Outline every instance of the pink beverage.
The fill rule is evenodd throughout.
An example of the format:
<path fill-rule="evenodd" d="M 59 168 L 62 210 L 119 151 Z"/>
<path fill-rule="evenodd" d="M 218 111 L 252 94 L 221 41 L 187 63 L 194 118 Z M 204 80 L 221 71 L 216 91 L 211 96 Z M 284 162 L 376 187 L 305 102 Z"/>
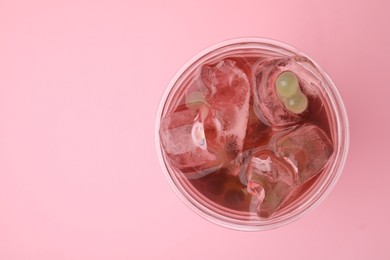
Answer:
<path fill-rule="evenodd" d="M 345 109 L 334 85 L 325 73 L 305 55 L 287 45 L 269 40 L 257 39 L 239 39 L 219 44 L 200 54 L 187 64 L 171 83 L 162 102 L 157 121 L 157 146 L 162 164 L 174 188 L 187 204 L 204 217 L 220 225 L 241 230 L 259 230 L 276 227 L 294 220 L 318 204 L 332 188 L 341 173 L 347 152 L 349 136 Z"/>

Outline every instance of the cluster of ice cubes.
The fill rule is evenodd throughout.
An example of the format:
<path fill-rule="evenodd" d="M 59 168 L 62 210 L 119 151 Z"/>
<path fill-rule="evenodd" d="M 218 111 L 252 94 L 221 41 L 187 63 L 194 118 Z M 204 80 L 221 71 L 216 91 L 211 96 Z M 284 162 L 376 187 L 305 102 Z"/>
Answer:
<path fill-rule="evenodd" d="M 198 178 L 214 172 L 221 167 L 228 169 L 229 173 L 240 178 L 248 193 L 254 197 L 256 202 L 255 209 L 260 218 L 267 218 L 271 216 L 292 196 L 298 187 L 318 174 L 325 166 L 333 152 L 333 146 L 331 141 L 323 130 L 314 124 L 304 123 L 301 116 L 290 113 L 286 110 L 274 91 L 274 83 L 279 72 L 289 66 L 291 61 L 284 59 L 264 59 L 253 65 L 250 71 L 241 61 L 233 59 L 223 59 L 215 64 L 203 65 L 191 82 L 186 93 L 185 102 L 161 119 L 160 134 L 161 144 L 166 157 L 171 166 L 177 169 L 185 176 L 190 179 Z M 243 150 L 247 131 L 249 109 L 253 109 L 260 120 L 276 133 L 269 143 L 260 149 Z M 316 93 L 309 91 L 306 82 L 299 82 L 304 86 L 303 90 L 310 96 Z"/>

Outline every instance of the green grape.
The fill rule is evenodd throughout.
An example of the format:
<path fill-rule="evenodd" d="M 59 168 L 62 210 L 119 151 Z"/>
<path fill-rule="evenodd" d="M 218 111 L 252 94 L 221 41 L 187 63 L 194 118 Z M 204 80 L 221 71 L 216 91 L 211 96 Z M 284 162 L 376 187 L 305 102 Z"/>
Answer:
<path fill-rule="evenodd" d="M 294 73 L 290 71 L 286 71 L 281 73 L 278 77 L 276 81 L 276 89 L 279 95 L 283 98 L 291 97 L 292 96 L 299 91 L 299 87 L 298 80 Z"/>
<path fill-rule="evenodd" d="M 300 91 L 298 92 L 292 96 L 284 99 L 284 104 L 287 109 L 291 112 L 297 114 L 299 114 L 303 112 L 307 109 L 308 104 L 308 100 L 306 96 L 301 92 Z"/>
<path fill-rule="evenodd" d="M 192 108 L 197 107 L 201 104 L 204 104 L 205 102 L 205 98 L 203 93 L 201 92 L 192 92 L 186 95 L 186 105 L 188 108 Z"/>

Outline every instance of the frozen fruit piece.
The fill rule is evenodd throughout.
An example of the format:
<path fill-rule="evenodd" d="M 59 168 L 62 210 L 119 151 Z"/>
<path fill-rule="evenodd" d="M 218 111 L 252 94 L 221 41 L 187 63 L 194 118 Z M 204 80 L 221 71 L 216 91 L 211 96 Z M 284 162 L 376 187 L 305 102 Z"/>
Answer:
<path fill-rule="evenodd" d="M 294 73 L 290 71 L 284 71 L 278 76 L 275 84 L 277 92 L 280 98 L 283 102 L 287 110 L 295 114 L 299 114 L 303 112 L 307 109 L 308 105 L 308 100 L 306 96 L 302 93 L 299 85 L 298 80 Z"/>
<path fill-rule="evenodd" d="M 270 151 L 262 151 L 253 155 L 248 170 L 248 183 L 247 188 L 248 192 L 257 198 L 257 214 L 262 218 L 267 218 L 274 214 L 293 192 L 295 185 L 293 172 L 289 165 L 282 160 L 276 157 L 274 153 Z"/>
<path fill-rule="evenodd" d="M 206 104 L 205 98 L 205 94 L 201 92 L 198 91 L 194 91 L 186 94 L 186 106 L 189 108 L 195 108 L 202 105 Z"/>
<path fill-rule="evenodd" d="M 278 92 L 278 94 L 282 97 L 288 97 L 292 96 L 297 92 L 299 91 L 299 87 L 298 80 L 294 73 L 290 71 L 285 71 L 280 74 L 277 78 L 276 83 L 276 88 Z"/>
<path fill-rule="evenodd" d="M 284 98 L 283 101 L 286 108 L 291 112 L 295 114 L 299 114 L 303 112 L 307 109 L 308 105 L 308 101 L 307 97 L 301 92 L 299 91 L 293 95 L 289 97 Z"/>
<path fill-rule="evenodd" d="M 294 169 L 298 183 L 303 183 L 319 173 L 324 167 L 330 158 L 333 152 L 333 146 L 331 141 L 327 136 L 325 132 L 315 125 L 306 124 L 283 136 L 277 139 L 276 144 L 276 149 L 278 154 L 291 164 Z"/>
<path fill-rule="evenodd" d="M 207 142 L 204 131 L 203 119 L 202 118 L 204 107 L 202 105 L 197 109 L 185 109 L 173 112 L 162 119 L 160 127 L 160 137 L 162 146 L 165 151 L 168 158 L 171 162 L 172 166 L 182 171 L 187 177 L 191 178 L 200 177 L 218 168 L 221 163 L 216 156 L 207 150 Z"/>

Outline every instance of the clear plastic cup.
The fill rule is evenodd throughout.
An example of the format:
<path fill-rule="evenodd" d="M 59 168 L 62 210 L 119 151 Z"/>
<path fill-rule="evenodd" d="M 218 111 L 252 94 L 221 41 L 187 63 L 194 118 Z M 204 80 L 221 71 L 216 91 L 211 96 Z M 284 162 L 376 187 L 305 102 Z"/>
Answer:
<path fill-rule="evenodd" d="M 349 131 L 347 115 L 343 102 L 334 84 L 330 78 L 318 65 L 302 52 L 284 43 L 269 39 L 261 38 L 238 38 L 216 44 L 202 51 L 186 63 L 176 74 L 167 87 L 161 100 L 157 114 L 155 139 L 158 157 L 163 171 L 172 188 L 185 204 L 202 217 L 221 226 L 233 229 L 247 231 L 255 231 L 275 228 L 292 222 L 317 207 L 325 198 L 333 188 L 341 174 L 347 155 L 349 143 Z M 333 146 L 333 154 L 319 175 L 295 198 L 281 207 L 277 212 L 268 218 L 259 218 L 258 214 L 250 210 L 246 211 L 240 211 L 220 205 L 206 196 L 193 185 L 190 179 L 183 175 L 180 170 L 172 166 L 162 145 L 159 132 L 161 121 L 178 101 L 179 97 L 185 92 L 189 81 L 196 71 L 205 64 L 209 64 L 230 57 L 248 57 L 259 55 L 290 57 L 310 71 L 319 82 L 316 87 L 321 95 L 325 105 L 330 134 Z M 256 80 L 250 80 L 252 85 L 256 85 Z M 283 127 L 276 127 L 276 129 L 283 129 Z"/>

